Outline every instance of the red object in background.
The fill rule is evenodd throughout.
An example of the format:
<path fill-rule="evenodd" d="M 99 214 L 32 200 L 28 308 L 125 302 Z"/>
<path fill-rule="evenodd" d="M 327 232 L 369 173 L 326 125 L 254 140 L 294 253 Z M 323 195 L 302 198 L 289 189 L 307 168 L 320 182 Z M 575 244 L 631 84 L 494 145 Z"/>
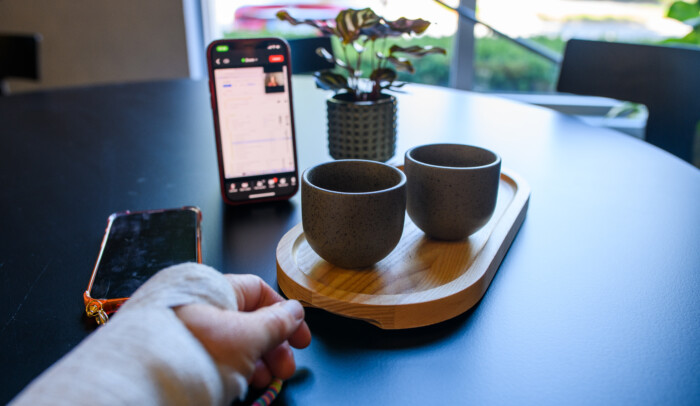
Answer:
<path fill-rule="evenodd" d="M 270 55 L 269 58 L 269 62 L 272 63 L 279 63 L 284 62 L 284 56 L 282 55 Z"/>
<path fill-rule="evenodd" d="M 260 31 L 268 28 L 272 28 L 280 22 L 276 17 L 277 11 L 286 10 L 292 15 L 299 19 L 334 19 L 337 14 L 342 10 L 348 7 L 343 5 L 313 4 L 295 4 L 258 5 L 238 7 L 234 13 L 234 17 L 233 30 L 239 30 Z"/>

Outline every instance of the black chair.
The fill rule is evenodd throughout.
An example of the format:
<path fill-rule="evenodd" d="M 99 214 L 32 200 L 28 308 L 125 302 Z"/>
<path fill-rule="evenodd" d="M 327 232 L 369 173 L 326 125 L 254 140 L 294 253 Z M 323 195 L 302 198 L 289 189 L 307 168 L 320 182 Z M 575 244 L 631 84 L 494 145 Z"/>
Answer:
<path fill-rule="evenodd" d="M 293 74 L 305 74 L 327 69 L 332 69 L 335 65 L 317 54 L 316 50 L 320 47 L 325 49 L 333 56 L 333 50 L 330 37 L 312 37 L 310 38 L 293 39 L 287 40 L 290 46 L 292 67 L 291 69 Z"/>
<path fill-rule="evenodd" d="M 582 40 L 573 39 L 567 42 L 557 86 L 558 91 L 583 95 L 602 96 L 646 105 L 649 112 L 645 140 L 692 163 L 696 131 L 700 118 L 700 48 L 644 45 Z"/>
<path fill-rule="evenodd" d="M 39 44 L 41 40 L 41 36 L 37 34 L 31 35 L 14 35 L 0 34 L 0 97 L 9 94 L 9 89 L 4 79 L 11 77 L 38 80 L 40 77 L 39 62 Z"/>

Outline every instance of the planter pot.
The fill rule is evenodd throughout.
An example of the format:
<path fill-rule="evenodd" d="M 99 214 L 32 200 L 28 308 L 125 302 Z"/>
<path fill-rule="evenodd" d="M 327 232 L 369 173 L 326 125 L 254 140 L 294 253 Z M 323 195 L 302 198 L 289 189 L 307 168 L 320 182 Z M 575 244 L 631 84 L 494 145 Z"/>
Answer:
<path fill-rule="evenodd" d="M 395 153 L 396 139 L 396 120 L 397 104 L 395 96 L 383 95 L 376 101 L 364 101 L 358 102 L 349 100 L 348 94 L 336 94 L 327 100 L 328 138 L 330 155 L 335 159 L 364 159 L 384 162 L 390 159 Z"/>

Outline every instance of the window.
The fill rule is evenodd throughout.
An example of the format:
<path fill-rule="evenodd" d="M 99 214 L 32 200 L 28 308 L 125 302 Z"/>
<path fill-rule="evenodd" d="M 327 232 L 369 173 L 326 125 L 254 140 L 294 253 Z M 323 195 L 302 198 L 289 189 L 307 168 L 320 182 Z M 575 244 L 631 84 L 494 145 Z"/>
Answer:
<path fill-rule="evenodd" d="M 278 11 L 284 9 L 297 19 L 333 19 L 342 9 L 371 7 L 377 14 L 393 20 L 401 17 L 414 18 L 424 18 L 432 24 L 424 34 L 417 38 L 398 40 L 406 43 L 439 46 L 448 50 L 448 55 L 428 55 L 415 62 L 416 74 L 399 73 L 399 80 L 447 86 L 449 82 L 450 60 L 454 34 L 457 30 L 457 14 L 432 1 L 378 0 L 317 1 L 294 1 L 252 0 L 248 1 L 208 0 L 205 13 L 205 31 L 208 35 L 207 42 L 217 38 L 227 38 L 263 36 L 277 36 L 289 39 L 317 35 L 317 30 L 304 26 L 292 26 L 286 22 L 278 21 L 275 16 Z"/>
<path fill-rule="evenodd" d="M 640 43 L 658 43 L 667 38 L 681 37 L 689 33 L 690 27 L 670 18 L 665 17 L 670 1 L 662 0 L 530 0 L 525 2 L 516 0 L 479 0 L 477 4 L 477 18 L 514 38 L 519 38 L 538 43 L 559 53 L 563 51 L 566 40 L 573 38 Z M 505 40 L 495 36 L 486 27 L 477 25 L 474 32 L 476 39 L 474 66 L 474 89 L 485 91 L 528 92 L 553 92 L 558 70 L 556 65 Z"/>
<path fill-rule="evenodd" d="M 285 8 L 296 18 L 324 19 L 334 17 L 340 9 L 370 7 L 379 14 L 391 19 L 402 17 L 423 18 L 433 23 L 424 35 L 411 41 L 438 46 L 448 49 L 448 56 L 430 55 L 416 63 L 416 74 L 399 76 L 402 80 L 485 91 L 543 93 L 553 92 L 558 71 L 557 65 L 495 34 L 483 25 L 474 25 L 459 19 L 456 13 L 432 0 L 413 1 L 397 0 L 282 1 L 266 0 L 202 0 L 206 42 L 223 37 L 278 36 L 289 38 L 316 35 L 313 28 L 298 26 L 294 27 L 275 18 L 275 12 Z M 671 0 L 464 0 L 442 0 L 452 7 L 462 5 L 476 10 L 476 18 L 513 38 L 536 43 L 557 53 L 562 53 L 566 40 L 572 38 L 597 39 L 646 43 L 656 43 L 666 38 L 681 37 L 689 33 L 690 27 L 665 16 Z M 458 34 L 458 23 L 462 32 Z"/>

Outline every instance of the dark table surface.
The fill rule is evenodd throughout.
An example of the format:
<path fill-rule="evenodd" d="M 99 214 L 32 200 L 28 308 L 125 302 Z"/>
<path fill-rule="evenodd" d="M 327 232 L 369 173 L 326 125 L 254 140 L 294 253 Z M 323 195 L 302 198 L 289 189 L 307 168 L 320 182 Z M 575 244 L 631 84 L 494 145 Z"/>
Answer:
<path fill-rule="evenodd" d="M 310 348 L 296 352 L 299 373 L 287 383 L 279 404 L 668 404 L 700 403 L 700 170 L 644 142 L 613 131 L 590 127 L 572 117 L 495 97 L 412 84 L 399 97 L 397 163 L 410 146 L 434 142 L 458 142 L 485 146 L 501 154 L 504 166 L 523 176 L 533 189 L 527 217 L 482 301 L 468 313 L 431 327 L 389 332 L 315 309 L 306 313 L 314 337 Z M 0 98 L 0 213 L 0 378 L 0 403 L 6 403 L 36 376 L 78 344 L 95 326 L 83 316 L 82 296 L 95 261 L 108 216 L 111 212 L 196 205 L 203 210 L 203 262 L 225 272 L 257 274 L 276 285 L 275 249 L 280 237 L 300 220 L 300 196 L 288 202 L 236 208 L 225 207 L 220 198 L 212 120 L 206 83 L 185 80 L 60 90 Z M 300 169 L 327 160 L 325 102 L 328 93 L 313 88 L 310 78 L 300 77 L 293 83 Z"/>

